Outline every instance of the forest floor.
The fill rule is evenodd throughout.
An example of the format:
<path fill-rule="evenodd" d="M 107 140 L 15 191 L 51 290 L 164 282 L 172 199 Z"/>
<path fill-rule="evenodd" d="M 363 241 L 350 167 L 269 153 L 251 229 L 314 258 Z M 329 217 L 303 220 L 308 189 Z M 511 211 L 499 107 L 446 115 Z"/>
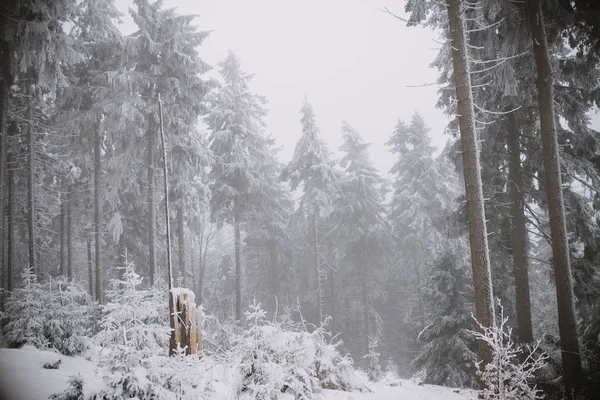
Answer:
<path fill-rule="evenodd" d="M 97 393 L 103 386 L 102 378 L 97 375 L 97 367 L 91 362 L 81 357 L 69 357 L 50 351 L 42 351 L 30 346 L 26 346 L 21 349 L 0 349 L 0 400 L 46 400 L 50 395 L 64 391 L 67 387 L 69 377 L 80 374 L 84 377 L 84 394 Z M 324 390 L 324 400 L 470 400 L 476 398 L 476 392 L 429 385 L 419 385 L 409 380 L 399 380 L 396 386 L 389 386 L 382 382 L 369 383 L 368 387 L 373 393 L 361 393 Z M 214 393 L 211 398 L 215 400 L 227 400 L 229 396 L 229 389 L 222 379 L 215 376 Z M 61 358 L 61 364 L 59 369 L 44 369 L 43 365 L 48 362 L 54 363 Z"/>

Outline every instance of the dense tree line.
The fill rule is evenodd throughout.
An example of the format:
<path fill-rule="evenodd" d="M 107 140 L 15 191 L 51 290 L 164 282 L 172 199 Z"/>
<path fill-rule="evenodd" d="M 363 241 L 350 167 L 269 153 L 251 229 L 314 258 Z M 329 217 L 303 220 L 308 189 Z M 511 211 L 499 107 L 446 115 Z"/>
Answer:
<path fill-rule="evenodd" d="M 600 12 L 593 2 L 542 0 L 522 2 L 408 0 L 408 25 L 425 24 L 441 31 L 447 38 L 433 64 L 440 70 L 439 106 L 452 118 L 447 130 L 453 135 L 439 155 L 429 141 L 427 122 L 418 114 L 391 127 L 387 146 L 396 159 L 388 183 L 369 160 L 369 145 L 349 123 L 340 121 L 340 159 L 334 159 L 319 130 L 319 114 L 305 97 L 299 108 L 298 141 L 291 161 L 281 164 L 274 139 L 266 133 L 267 99 L 251 90 L 251 78 L 233 52 L 217 65 L 218 80 L 205 76 L 212 67 L 202 60 L 202 43 L 210 34 L 194 25 L 193 18 L 163 7 L 163 1 L 135 0 L 130 13 L 138 29 L 126 37 L 118 30 L 120 15 L 112 0 L 48 1 L 14 1 L 0 6 L 1 100 L 0 180 L 2 300 L 17 293 L 21 271 L 26 271 L 28 285 L 62 275 L 85 284 L 92 299 L 103 304 L 109 279 L 119 277 L 125 254 L 138 265 L 142 287 L 164 284 L 166 272 L 165 212 L 174 222 L 175 284 L 191 288 L 207 310 L 223 319 L 241 320 L 243 311 L 257 299 L 271 315 L 300 305 L 304 319 L 315 325 L 327 324 L 353 355 L 375 354 L 375 346 L 406 374 L 423 370 L 425 382 L 458 386 L 476 386 L 475 360 L 491 361 L 491 348 L 468 333 L 477 327 L 471 312 L 484 327 L 495 326 L 495 299 L 500 299 L 521 345 L 543 340 L 546 352 L 561 348 L 554 375 L 562 375 L 565 393 L 577 393 L 594 382 L 600 368 L 599 267 L 600 134 L 589 127 L 589 112 L 599 105 Z M 161 127 L 166 135 L 166 162 L 163 166 L 159 144 Z M 165 211 L 165 192 L 170 200 L 170 209 Z"/>

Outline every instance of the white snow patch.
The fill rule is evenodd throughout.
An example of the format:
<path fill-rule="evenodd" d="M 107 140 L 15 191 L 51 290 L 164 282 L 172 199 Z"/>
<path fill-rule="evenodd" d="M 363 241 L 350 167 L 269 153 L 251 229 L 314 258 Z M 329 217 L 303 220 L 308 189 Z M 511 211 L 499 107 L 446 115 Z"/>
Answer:
<path fill-rule="evenodd" d="M 5 400 L 46 400 L 51 394 L 63 392 L 68 387 L 68 377 L 81 373 L 84 379 L 84 392 L 86 400 L 92 393 L 98 393 L 104 386 L 99 369 L 91 362 L 81 357 L 69 357 L 50 351 L 42 351 L 30 346 L 25 346 L 21 349 L 0 349 L 0 399 Z M 373 393 L 346 392 L 330 390 L 323 390 L 324 400 L 476 400 L 476 392 L 471 390 L 455 389 L 429 385 L 419 385 L 409 380 L 402 379 L 394 383 L 399 386 L 389 386 L 382 382 L 369 382 L 368 387 Z M 227 366 L 213 365 L 207 368 L 206 374 L 212 378 L 213 398 L 217 400 L 226 400 L 230 398 L 231 389 L 226 383 L 230 382 Z M 58 370 L 47 370 L 42 367 L 45 362 L 54 362 L 60 358 L 63 362 Z"/>

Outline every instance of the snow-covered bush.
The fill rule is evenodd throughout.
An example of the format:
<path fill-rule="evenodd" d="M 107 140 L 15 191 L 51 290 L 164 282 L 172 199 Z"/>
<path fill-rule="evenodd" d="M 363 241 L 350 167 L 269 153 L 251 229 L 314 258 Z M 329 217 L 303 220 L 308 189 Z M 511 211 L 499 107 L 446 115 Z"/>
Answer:
<path fill-rule="evenodd" d="M 536 372 L 544 367 L 546 358 L 544 354 L 539 354 L 538 349 L 539 343 L 532 347 L 516 346 L 512 339 L 512 329 L 507 325 L 508 317 L 504 317 L 503 307 L 499 303 L 500 313 L 500 319 L 497 326 L 491 327 L 484 327 L 478 322 L 481 332 L 471 332 L 477 339 L 482 341 L 492 349 L 493 359 L 484 369 L 479 366 L 478 375 L 483 386 L 480 390 L 480 398 L 486 400 L 533 400 L 542 398 L 541 394 L 532 383 Z M 525 358 L 520 360 L 521 355 Z"/>
<path fill-rule="evenodd" d="M 379 359 L 381 354 L 377 350 L 379 343 L 379 339 L 375 336 L 370 336 L 368 343 L 368 353 L 362 357 L 368 360 L 368 365 L 367 374 L 370 381 L 376 381 L 380 379 L 383 374 Z"/>
<path fill-rule="evenodd" d="M 6 340 L 10 346 L 18 346 L 24 344 L 30 344 L 38 348 L 52 347 L 66 355 L 80 354 L 85 350 L 91 327 L 91 318 L 94 309 L 92 300 L 88 293 L 79 285 L 62 276 L 44 283 L 39 283 L 35 275 L 29 267 L 22 272 L 22 287 L 13 290 L 6 303 L 6 317 L 8 321 L 5 330 Z"/>
<path fill-rule="evenodd" d="M 343 344 L 341 340 L 335 340 L 325 328 L 325 324 L 313 331 L 310 335 L 315 347 L 315 371 L 321 387 L 325 389 L 329 389 L 347 391 L 363 391 L 365 387 L 363 382 L 361 382 L 355 373 L 353 360 L 348 354 L 342 355 L 338 348 Z"/>
<path fill-rule="evenodd" d="M 101 330 L 96 336 L 96 340 L 100 346 L 107 347 L 123 346 L 144 352 L 149 356 L 164 353 L 169 341 L 168 312 L 166 296 L 162 297 L 157 293 L 158 289 L 148 290 L 141 290 L 137 287 L 142 284 L 142 278 L 136 273 L 132 262 L 128 262 L 125 267 L 122 279 L 112 279 L 110 288 L 106 293 L 107 304 L 101 306 L 102 317 L 100 322 Z M 167 317 L 160 315 L 167 312 Z"/>
<path fill-rule="evenodd" d="M 102 330 L 96 335 L 95 340 L 102 348 L 99 365 L 107 372 L 104 378 L 106 389 L 94 395 L 93 399 L 112 400 L 136 397 L 142 399 L 152 398 L 163 399 L 175 398 L 174 393 L 167 390 L 159 379 L 165 378 L 164 374 L 157 373 L 154 369 L 157 364 L 157 357 L 164 357 L 168 347 L 169 327 L 159 323 L 164 318 L 159 314 L 164 311 L 164 305 L 157 302 L 157 296 L 146 290 L 138 290 L 142 280 L 135 272 L 133 263 L 128 262 L 124 268 L 123 279 L 111 281 L 111 289 L 106 292 L 108 303 L 101 307 L 103 315 L 100 323 Z"/>
<path fill-rule="evenodd" d="M 5 327 L 5 338 L 9 346 L 16 347 L 25 344 L 30 344 L 38 348 L 46 348 L 49 343 L 46 337 L 44 328 L 46 311 L 48 305 L 49 297 L 42 286 L 37 280 L 36 276 L 31 268 L 25 268 L 21 275 L 22 281 L 22 287 L 13 290 L 6 302 L 6 316 L 8 321 Z"/>
<path fill-rule="evenodd" d="M 52 400 L 84 400 L 83 387 L 83 378 L 79 373 L 78 375 L 69 377 L 69 386 L 65 391 L 51 395 L 49 399 Z"/>
<path fill-rule="evenodd" d="M 94 305 L 90 295 L 79 285 L 63 276 L 50 280 L 42 285 L 48 300 L 44 324 L 44 332 L 50 346 L 67 355 L 81 354 L 86 348 L 91 330 Z"/>
<path fill-rule="evenodd" d="M 232 350 L 232 354 L 236 367 L 235 398 L 240 399 L 256 399 L 267 400 L 279 398 L 284 393 L 290 394 L 296 399 L 322 399 L 314 368 L 315 362 L 315 357 L 314 347 L 307 332 L 299 332 L 283 331 L 280 325 L 266 320 L 266 312 L 260 308 L 260 304 L 253 304 L 245 315 L 249 327 Z"/>

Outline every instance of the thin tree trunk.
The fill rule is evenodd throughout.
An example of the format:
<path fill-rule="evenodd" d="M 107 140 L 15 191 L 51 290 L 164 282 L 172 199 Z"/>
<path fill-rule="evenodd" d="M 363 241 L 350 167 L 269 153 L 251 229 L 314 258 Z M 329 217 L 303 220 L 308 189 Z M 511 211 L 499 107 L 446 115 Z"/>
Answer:
<path fill-rule="evenodd" d="M 183 208 L 181 205 L 177 210 L 178 234 L 178 250 L 179 268 L 182 279 L 182 284 L 185 288 L 186 276 L 185 250 L 185 225 Z"/>
<path fill-rule="evenodd" d="M 0 119 L 1 119 L 0 132 L 1 136 L 0 141 L 0 261 L 2 272 L 4 272 L 5 260 L 8 265 L 8 255 L 10 251 L 8 247 L 9 238 L 10 234 L 8 224 L 8 217 L 7 204 L 10 200 L 8 198 L 8 171 L 8 114 L 10 106 L 10 87 L 12 84 L 12 69 L 11 65 L 12 59 L 10 45 L 8 41 L 2 41 L 0 47 L 0 51 L 2 55 L 2 73 L 3 81 L 0 89 L 1 93 L 0 100 L 1 104 Z M 2 287 L 10 291 L 9 287 L 11 286 L 9 282 L 10 277 L 7 270 L 6 275 L 7 283 L 4 287 L 4 278 L 1 283 Z"/>
<path fill-rule="evenodd" d="M 101 275 L 101 240 L 100 221 L 102 205 L 101 204 L 101 196 L 100 192 L 101 186 L 101 145 L 100 124 L 99 122 L 95 133 L 94 156 L 94 230 L 95 252 L 95 299 L 102 304 L 103 301 L 102 282 Z"/>
<path fill-rule="evenodd" d="M 423 330 L 425 327 L 425 314 L 423 301 L 422 288 L 421 273 L 420 268 L 416 261 L 417 257 L 413 256 L 413 263 L 415 270 L 416 277 L 417 283 L 417 289 L 418 303 L 420 323 L 420 330 Z"/>
<path fill-rule="evenodd" d="M 191 235 L 190 240 L 190 268 L 192 284 L 191 285 L 192 289 L 196 295 L 198 293 L 197 288 L 197 277 L 195 264 L 194 253 L 195 246 L 194 245 L 194 237 L 195 236 Z M 198 301 L 198 305 L 200 303 L 199 299 Z"/>
<path fill-rule="evenodd" d="M 203 285 L 205 266 L 205 259 L 206 251 L 204 241 L 204 226 L 202 226 L 199 241 L 198 250 L 199 248 L 198 283 L 198 298 L 199 304 L 202 303 L 202 295 Z"/>
<path fill-rule="evenodd" d="M 329 282 L 331 302 L 330 316 L 331 318 L 331 331 L 333 334 L 337 334 L 336 319 L 337 319 L 336 314 L 336 300 L 335 283 L 336 275 L 334 269 L 330 269 L 328 276 Z"/>
<path fill-rule="evenodd" d="M 155 216 L 154 193 L 154 180 L 155 182 L 154 173 L 154 128 L 152 123 L 147 132 L 148 139 L 147 150 L 148 160 L 147 158 L 148 194 L 148 217 L 149 263 L 149 281 L 150 285 L 154 285 L 155 279 L 156 260 L 155 239 Z"/>
<path fill-rule="evenodd" d="M 27 194 L 28 212 L 28 233 L 29 265 L 32 269 L 35 275 L 39 277 L 39 273 L 37 264 L 36 249 L 36 235 L 35 196 L 34 192 L 35 188 L 35 154 L 34 139 L 33 116 L 32 104 L 33 100 L 30 98 L 28 102 L 28 122 L 27 137 L 28 159 L 28 190 Z M 28 93 L 33 97 L 33 92 L 29 88 Z"/>
<path fill-rule="evenodd" d="M 524 187 L 521 168 L 519 135 L 519 131 L 516 113 L 512 111 L 507 116 L 507 146 L 509 154 L 509 188 L 511 203 L 511 228 L 512 250 L 514 271 L 518 338 L 520 343 L 524 344 L 533 343 L 533 336 L 531 316 L 528 270 L 528 240 L 524 207 L 525 202 L 523 192 Z"/>
<path fill-rule="evenodd" d="M 66 206 L 65 208 L 66 198 L 66 194 L 64 191 L 60 193 L 60 225 L 59 232 L 60 236 L 59 267 L 59 274 L 63 276 L 66 275 L 65 270 L 65 249 L 66 245 L 65 234 L 65 228 L 66 230 L 65 222 Z M 63 183 L 63 189 L 66 187 Z"/>
<path fill-rule="evenodd" d="M 169 318 L 171 331 L 169 351 L 169 355 L 171 356 L 175 355 L 178 345 L 179 345 L 176 340 L 175 323 L 175 309 L 173 289 L 171 242 L 170 219 L 169 208 L 168 185 L 168 174 L 166 150 L 165 139 L 163 125 L 163 113 L 161 97 L 159 93 L 158 98 L 159 108 L 160 136 L 162 149 L 164 197 L 165 213 L 166 235 L 167 268 L 167 272 L 169 303 Z"/>
<path fill-rule="evenodd" d="M 362 278 L 361 287 L 362 291 L 363 311 L 363 316 L 365 348 L 365 354 L 369 354 L 369 309 L 368 294 L 367 273 L 364 267 L 364 265 L 361 251 L 359 248 L 358 253 L 358 267 L 361 272 Z"/>
<path fill-rule="evenodd" d="M 540 111 L 541 139 L 548 200 L 548 208 L 550 223 L 554 270 L 558 308 L 558 316 L 565 394 L 570 397 L 573 393 L 577 394 L 580 390 L 582 370 L 574 305 L 574 299 L 563 197 L 560 164 L 554 114 L 553 80 L 542 10 L 539 0 L 528 0 L 528 14 L 531 31 L 537 74 L 538 99 Z"/>
<path fill-rule="evenodd" d="M 88 272 L 88 278 L 89 292 L 91 297 L 94 298 L 94 291 L 93 272 L 92 251 L 92 246 L 90 237 L 88 235 L 87 240 L 87 250 Z"/>
<path fill-rule="evenodd" d="M 7 291 L 12 292 L 13 270 L 13 228 L 13 217 L 14 197 L 13 174 L 11 166 L 12 164 L 10 155 L 7 155 L 7 202 L 6 206 L 7 220 L 7 246 L 6 250 L 7 276 Z"/>
<path fill-rule="evenodd" d="M 241 256 L 240 252 L 241 244 L 240 223 L 236 205 L 234 203 L 234 219 L 235 241 L 235 313 L 237 321 L 241 321 L 242 317 L 241 296 Z"/>
<path fill-rule="evenodd" d="M 67 187 L 67 204 L 66 202 L 67 211 L 66 215 L 67 219 L 67 272 L 69 280 L 73 279 L 73 239 L 72 235 L 73 231 L 72 216 L 72 203 L 73 197 L 71 185 L 69 184 Z"/>
<path fill-rule="evenodd" d="M 321 271 L 319 255 L 319 244 L 318 225 L 317 221 L 318 217 L 318 206 L 315 205 L 315 209 L 313 215 L 313 227 L 314 249 L 314 259 L 316 279 L 316 293 L 317 297 L 316 302 L 316 317 L 317 325 L 321 326 L 322 320 L 322 298 L 321 275 Z"/>
<path fill-rule="evenodd" d="M 269 268 L 269 276 L 270 296 L 271 309 L 274 313 L 276 310 L 277 299 L 279 288 L 278 264 L 277 255 L 277 242 L 273 239 L 268 240 Z"/>
<path fill-rule="evenodd" d="M 461 5 L 460 0 L 447 0 L 447 7 L 449 23 L 450 37 L 452 41 L 452 57 L 458 107 L 458 119 L 461 137 L 463 166 L 467 205 L 467 210 L 475 299 L 476 318 L 485 327 L 490 327 L 494 325 L 493 299 L 488 245 L 478 148 L 474 119 L 473 103 L 467 49 L 463 23 L 461 16 Z M 484 366 L 492 360 L 492 350 L 480 341 L 479 346 L 479 357 Z"/>

